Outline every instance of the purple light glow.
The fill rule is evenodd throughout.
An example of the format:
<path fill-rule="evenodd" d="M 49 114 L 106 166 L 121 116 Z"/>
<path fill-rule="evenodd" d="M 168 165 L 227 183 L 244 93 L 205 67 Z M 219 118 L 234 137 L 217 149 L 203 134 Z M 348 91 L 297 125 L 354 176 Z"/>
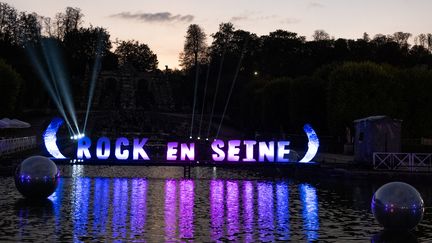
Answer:
<path fill-rule="evenodd" d="M 258 215 L 259 221 L 258 228 L 260 240 L 262 242 L 274 242 L 274 225 L 273 204 L 274 206 L 273 199 L 273 184 L 261 182 L 257 184 L 258 190 Z"/>
<path fill-rule="evenodd" d="M 253 233 L 254 205 L 253 199 L 254 201 L 253 192 L 254 188 L 252 182 L 248 181 L 244 181 L 243 184 L 243 227 L 245 231 L 245 236 L 244 241 L 247 242 L 254 242 Z"/>
<path fill-rule="evenodd" d="M 144 234 L 144 232 L 146 221 L 146 210 L 147 203 L 146 205 L 147 185 L 147 180 L 143 179 L 132 179 L 132 187 L 130 211 L 130 225 L 131 233 L 130 238 L 134 239 Z"/>
<path fill-rule="evenodd" d="M 193 222 L 194 216 L 193 212 L 194 206 L 194 184 L 193 180 L 181 180 L 180 183 L 180 192 L 179 215 L 179 230 L 180 238 L 185 239 L 189 239 L 194 237 L 194 233 Z"/>
<path fill-rule="evenodd" d="M 167 145 L 167 157 L 166 157 L 168 161 L 178 160 L 177 159 L 177 149 L 178 143 L 176 142 L 168 142 Z"/>
<path fill-rule="evenodd" d="M 239 233 L 239 198 L 238 193 L 239 193 L 237 181 L 227 181 L 226 185 L 227 187 L 227 203 L 226 201 L 227 209 L 227 239 L 230 241 L 237 241 L 239 240 L 236 236 L 237 233 Z"/>
<path fill-rule="evenodd" d="M 128 179 L 117 179 L 117 177 L 114 181 L 113 211 L 112 226 L 112 234 L 113 238 L 122 238 L 124 239 L 127 235 L 127 231 L 126 233 L 127 228 L 128 212 L 128 198 L 129 200 L 128 191 Z"/>
<path fill-rule="evenodd" d="M 177 208 L 176 201 L 176 181 L 174 180 L 166 180 L 165 185 L 165 239 L 170 242 L 175 241 L 176 235 L 176 228 L 177 224 L 176 209 Z"/>
<path fill-rule="evenodd" d="M 277 227 L 276 231 L 278 236 L 278 240 L 283 241 L 289 241 L 290 239 L 290 224 L 289 219 L 290 221 L 289 200 L 289 193 L 288 186 L 287 182 L 280 182 L 276 184 L 277 216 Z"/>
<path fill-rule="evenodd" d="M 108 220 L 108 214 L 110 206 L 110 179 L 104 178 L 95 178 L 94 194 L 93 215 L 94 220 L 93 227 L 93 231 L 96 232 L 102 236 L 106 234 L 106 228 Z"/>
<path fill-rule="evenodd" d="M 213 242 L 219 241 L 223 237 L 224 233 L 224 182 L 219 180 L 211 180 L 210 185 L 210 206 L 211 228 L 211 238 Z"/>

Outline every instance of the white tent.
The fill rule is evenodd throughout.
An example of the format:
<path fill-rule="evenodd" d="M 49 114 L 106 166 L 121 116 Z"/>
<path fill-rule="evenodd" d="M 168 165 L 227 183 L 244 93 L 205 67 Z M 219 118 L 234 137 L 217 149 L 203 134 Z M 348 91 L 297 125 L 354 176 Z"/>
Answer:
<path fill-rule="evenodd" d="M 4 118 L 0 120 L 0 129 L 11 128 L 28 128 L 32 126 L 29 123 L 15 119 Z"/>

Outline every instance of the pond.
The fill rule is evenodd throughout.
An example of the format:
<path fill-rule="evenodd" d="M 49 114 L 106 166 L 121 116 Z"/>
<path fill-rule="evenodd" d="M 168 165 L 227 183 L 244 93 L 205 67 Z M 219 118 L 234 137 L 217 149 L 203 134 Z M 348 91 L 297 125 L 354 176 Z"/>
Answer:
<path fill-rule="evenodd" d="M 300 181 L 288 178 L 270 179 L 255 172 L 215 168 L 193 168 L 191 179 L 182 179 L 183 171 L 182 167 L 100 166 L 72 165 L 74 166 L 61 166 L 62 176 L 56 192 L 45 201 L 35 202 L 24 200 L 15 188 L 12 177 L 0 177 L 0 241 L 117 241 L 150 242 L 271 242 L 278 241 L 311 242 L 315 241 L 344 242 L 352 240 L 370 241 L 379 236 L 381 228 L 374 219 L 370 211 L 370 201 L 374 192 L 382 183 L 327 180 Z M 419 242 L 432 238 L 432 215 L 427 209 L 423 221 L 408 238 Z M 422 194 L 427 207 L 430 206 L 431 190 L 428 186 L 414 185 Z"/>

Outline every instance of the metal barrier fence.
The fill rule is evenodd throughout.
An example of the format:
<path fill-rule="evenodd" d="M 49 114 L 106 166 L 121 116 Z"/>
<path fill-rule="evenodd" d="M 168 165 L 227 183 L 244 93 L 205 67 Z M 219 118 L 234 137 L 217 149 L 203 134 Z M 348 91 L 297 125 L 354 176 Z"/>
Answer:
<path fill-rule="evenodd" d="M 11 154 L 16 152 L 23 151 L 33 148 L 37 146 L 36 140 L 36 136 L 32 136 L 28 137 L 24 137 L 7 139 L 1 139 L 0 142 L 0 156 L 3 155 Z"/>
<path fill-rule="evenodd" d="M 386 170 L 409 171 L 419 171 L 428 172 L 432 171 L 432 153 L 395 153 L 375 152 L 373 155 L 373 166 L 375 170 Z"/>

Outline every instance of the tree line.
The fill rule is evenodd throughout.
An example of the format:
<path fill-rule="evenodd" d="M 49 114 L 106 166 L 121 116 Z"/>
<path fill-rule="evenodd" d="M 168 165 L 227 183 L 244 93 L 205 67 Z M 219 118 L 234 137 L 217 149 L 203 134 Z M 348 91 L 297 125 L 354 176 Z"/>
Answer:
<path fill-rule="evenodd" d="M 432 130 L 428 122 L 431 118 L 428 112 L 431 104 L 428 92 L 432 87 L 432 34 L 426 33 L 415 36 L 406 32 L 398 32 L 388 35 L 378 34 L 372 37 L 365 33 L 358 39 L 334 38 L 323 30 L 314 31 L 310 40 L 304 36 L 285 30 L 276 30 L 261 36 L 245 30 L 235 28 L 232 23 L 221 23 L 217 31 L 209 36 L 198 24 L 191 24 L 186 30 L 184 48 L 179 57 L 182 70 L 159 70 L 157 56 L 146 44 L 133 40 L 112 40 L 108 30 L 102 27 L 83 27 L 84 15 L 79 8 L 68 8 L 51 19 L 34 13 L 19 12 L 8 4 L 0 3 L 0 61 L 0 67 L 10 78 L 6 81 L 6 75 L 0 75 L 0 96 L 3 100 L 2 116 L 18 113 L 24 109 L 41 108 L 51 105 L 26 55 L 26 48 L 48 38 L 56 42 L 64 54 L 72 83 L 72 89 L 77 100 L 86 96 L 84 79 L 93 66 L 96 52 L 100 51 L 102 58 L 102 70 L 114 70 L 126 65 L 131 66 L 140 71 L 156 73 L 166 78 L 172 86 L 176 112 L 191 113 L 195 81 L 198 77 L 197 106 L 195 112 L 203 110 L 208 115 L 214 107 L 215 114 L 221 114 L 231 88 L 233 94 L 228 107 L 226 122 L 251 135 L 256 132 L 297 132 L 302 124 L 309 122 L 318 128 L 322 134 L 341 136 L 347 127 L 352 126 L 352 121 L 365 116 L 385 114 L 403 120 L 404 137 L 432 136 Z M 17 99 L 4 98 L 10 89 L 17 93 Z"/>

